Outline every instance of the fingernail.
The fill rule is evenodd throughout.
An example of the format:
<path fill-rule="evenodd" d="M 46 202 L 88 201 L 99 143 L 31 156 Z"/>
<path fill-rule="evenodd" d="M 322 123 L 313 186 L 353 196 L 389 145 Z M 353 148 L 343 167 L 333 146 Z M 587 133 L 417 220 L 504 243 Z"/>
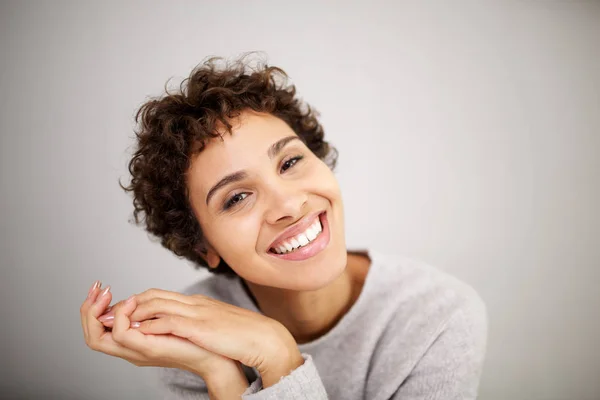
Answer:
<path fill-rule="evenodd" d="M 127 304 L 131 303 L 134 300 L 135 296 L 136 295 L 133 295 L 129 297 L 125 302 Z"/>
<path fill-rule="evenodd" d="M 139 323 L 141 322 L 131 322 L 130 327 L 133 328 L 139 328 L 141 324 Z"/>
<path fill-rule="evenodd" d="M 110 321 L 114 320 L 114 313 L 107 313 L 105 314 L 104 314 L 99 317 L 98 318 L 99 321 L 104 322 Z"/>
<path fill-rule="evenodd" d="M 98 280 L 94 282 L 94 283 L 91 287 L 88 292 L 88 294 L 87 298 L 89 299 L 91 296 L 91 295 L 96 288 L 99 287 L 100 283 L 100 281 Z"/>
<path fill-rule="evenodd" d="M 98 299 L 101 298 L 107 294 L 110 290 L 110 285 L 106 287 L 100 294 L 98 298 Z"/>

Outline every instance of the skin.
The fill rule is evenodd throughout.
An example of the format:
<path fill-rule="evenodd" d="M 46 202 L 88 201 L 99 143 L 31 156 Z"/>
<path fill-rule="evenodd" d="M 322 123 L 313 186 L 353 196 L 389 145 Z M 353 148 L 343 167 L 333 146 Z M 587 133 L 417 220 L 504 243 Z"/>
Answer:
<path fill-rule="evenodd" d="M 221 130 L 222 139 L 212 139 L 192 161 L 186 177 L 192 209 L 200 224 L 205 237 L 198 250 L 212 269 L 218 266 L 221 257 L 244 280 L 262 315 L 202 296 L 186 296 L 178 293 L 152 289 L 137 295 L 129 303 L 119 302 L 106 314 L 112 296 L 107 289 L 102 296 L 98 287 L 93 288 L 81 308 L 82 324 L 87 345 L 91 348 L 126 360 L 140 366 L 164 366 L 185 369 L 204 377 L 212 398 L 227 398 L 241 394 L 248 384 L 239 367 L 239 363 L 257 368 L 263 379 L 263 386 L 268 387 L 303 363 L 297 344 L 313 340 L 329 331 L 355 302 L 362 287 L 371 262 L 366 255 L 348 252 L 345 245 L 343 207 L 340 190 L 332 171 L 298 139 L 288 141 L 277 154 L 268 153 L 271 146 L 282 139 L 297 136 L 285 122 L 271 115 L 247 111 L 234 120 L 231 134 Z M 269 254 L 270 244 L 285 230 L 309 214 L 325 210 L 331 234 L 329 244 L 318 254 L 303 261 L 286 261 Z M 216 191 L 207 204 L 207 195 L 213 186 L 225 176 L 242 170 L 246 172 L 245 179 L 227 185 Z M 233 198 L 233 207 L 224 210 L 224 205 Z"/>
<path fill-rule="evenodd" d="M 330 329 L 352 304 L 360 291 L 369 262 L 364 256 L 348 254 L 345 243 L 343 205 L 340 189 L 333 172 L 299 140 L 290 141 L 273 160 L 267 156 L 267 148 L 284 137 L 297 136 L 285 122 L 269 114 L 245 112 L 234 123 L 232 134 L 221 132 L 223 140 L 212 140 L 191 164 L 187 180 L 192 207 L 205 235 L 208 252 L 206 258 L 210 266 L 217 266 L 221 256 L 246 283 L 260 308 L 264 314 L 282 323 L 292 334 L 298 343 L 309 341 Z M 267 253 L 269 246 L 279 234 L 311 212 L 326 210 L 331 233 L 330 244 L 317 255 L 304 261 L 283 261 Z M 247 170 L 249 179 L 225 187 L 216 193 L 207 205 L 206 196 L 211 187 L 224 176 L 240 170 Z M 223 203 L 232 196 L 241 192 L 249 194 L 231 209 L 222 211 Z M 281 164 L 298 154 L 305 157 L 282 173 Z"/>

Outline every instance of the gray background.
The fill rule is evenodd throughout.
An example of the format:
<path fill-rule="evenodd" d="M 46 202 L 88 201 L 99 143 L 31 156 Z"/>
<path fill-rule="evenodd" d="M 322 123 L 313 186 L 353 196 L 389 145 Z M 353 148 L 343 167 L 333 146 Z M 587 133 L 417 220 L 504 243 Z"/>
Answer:
<path fill-rule="evenodd" d="M 252 49 L 265 51 L 271 64 L 285 68 L 303 97 L 320 111 L 327 135 L 340 151 L 338 176 L 345 197 L 348 245 L 404 254 L 424 260 L 472 284 L 487 302 L 490 318 L 489 346 L 480 399 L 600 399 L 599 303 L 600 200 L 600 2 L 542 0 L 490 2 L 261 2 L 237 1 L 115 2 L 3 1 L 0 10 L 0 52 L 1 311 L 2 392 L 6 398 L 120 399 L 157 398 L 154 369 L 139 368 L 85 347 L 77 310 L 95 278 L 111 285 L 117 299 L 154 287 L 178 291 L 203 275 L 150 240 L 142 229 L 130 224 L 131 200 L 117 185 L 118 178 L 127 181 L 126 163 L 132 146 L 133 111 L 150 95 L 159 95 L 169 76 L 176 83 L 207 55 L 235 56 Z"/>

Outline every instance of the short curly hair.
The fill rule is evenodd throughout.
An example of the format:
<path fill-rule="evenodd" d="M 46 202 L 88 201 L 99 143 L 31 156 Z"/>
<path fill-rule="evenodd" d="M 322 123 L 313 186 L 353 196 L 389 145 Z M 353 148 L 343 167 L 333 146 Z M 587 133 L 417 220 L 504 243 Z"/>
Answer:
<path fill-rule="evenodd" d="M 145 230 L 160 240 L 161 245 L 177 255 L 191 261 L 196 268 L 209 267 L 198 252 L 205 252 L 203 245 L 203 234 L 191 206 L 185 177 L 193 157 L 201 151 L 208 141 L 221 136 L 217 129 L 224 127 L 231 134 L 231 120 L 246 110 L 270 114 L 286 122 L 314 154 L 323 161 L 333 170 L 337 161 L 337 150 L 324 140 L 324 131 L 317 118 L 319 114 L 296 96 L 295 86 L 287 83 L 287 74 L 280 68 L 261 63 L 253 68 L 245 56 L 229 62 L 219 57 L 210 58 L 195 67 L 174 93 L 165 88 L 165 94 L 147 101 L 140 107 L 135 116 L 136 149 L 128 165 L 132 178 L 128 186 L 119 185 L 127 192 L 133 192 L 134 218 L 136 224 L 145 223 Z M 235 276 L 235 272 L 222 259 L 217 268 L 207 268 L 214 273 Z"/>

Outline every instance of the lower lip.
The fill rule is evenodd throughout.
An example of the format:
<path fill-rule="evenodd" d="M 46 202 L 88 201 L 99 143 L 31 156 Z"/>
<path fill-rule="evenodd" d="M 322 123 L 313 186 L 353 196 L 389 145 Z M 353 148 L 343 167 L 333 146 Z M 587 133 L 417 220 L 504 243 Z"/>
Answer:
<path fill-rule="evenodd" d="M 289 261 L 302 261 L 310 258 L 321 252 L 329 244 L 330 238 L 330 232 L 326 213 L 324 213 L 319 215 L 320 221 L 322 225 L 322 231 L 317 238 L 308 244 L 290 253 L 282 254 L 277 254 L 269 251 L 269 255 L 281 259 Z"/>

